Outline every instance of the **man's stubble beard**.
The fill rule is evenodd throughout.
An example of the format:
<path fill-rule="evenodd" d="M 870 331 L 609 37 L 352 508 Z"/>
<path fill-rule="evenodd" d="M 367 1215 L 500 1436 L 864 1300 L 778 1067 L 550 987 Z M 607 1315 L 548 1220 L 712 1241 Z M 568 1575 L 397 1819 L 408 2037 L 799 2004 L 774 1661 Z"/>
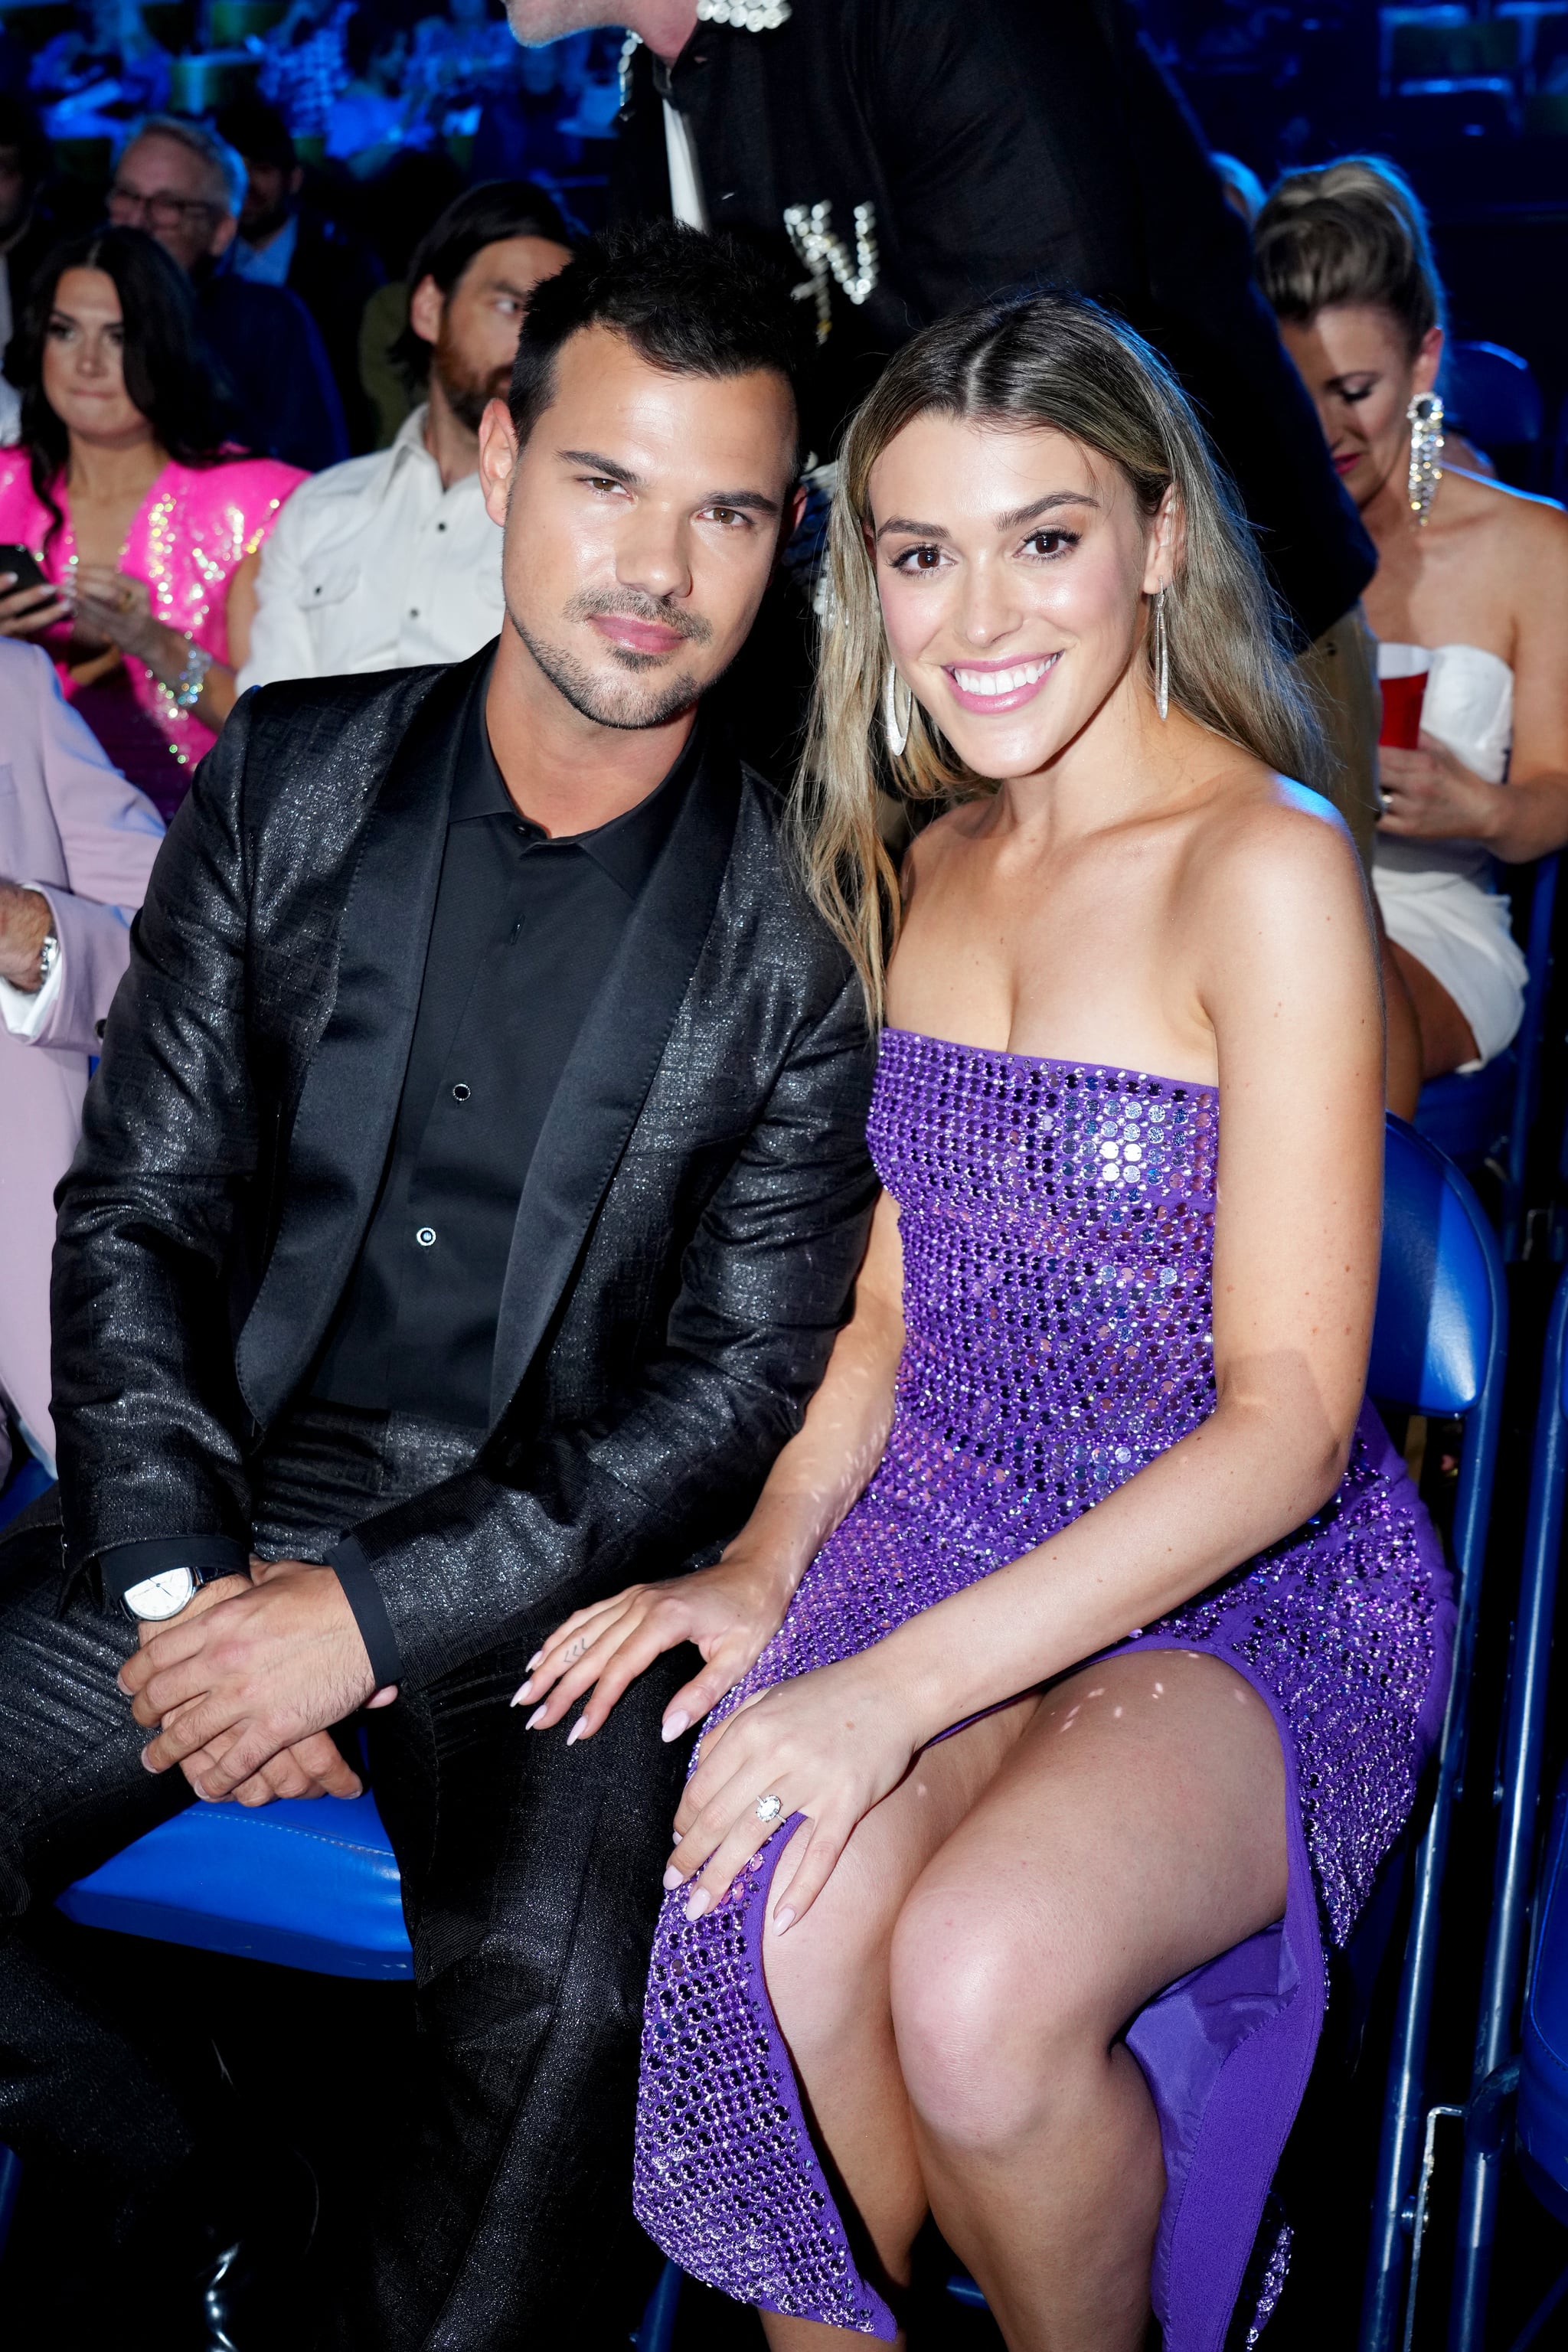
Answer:
<path fill-rule="evenodd" d="M 506 600 L 507 617 L 540 670 L 574 709 L 595 723 L 621 730 L 641 731 L 665 726 L 689 709 L 716 683 L 720 672 L 700 680 L 685 669 L 663 677 L 639 699 L 634 680 L 661 667 L 666 656 L 638 654 L 627 648 L 605 646 L 622 675 L 622 680 L 608 680 L 565 648 L 544 638 L 523 622 L 508 596 Z M 611 599 L 589 592 L 567 606 L 563 618 L 577 621 L 596 613 L 619 611 L 679 626 L 669 615 L 648 612 L 644 604 L 627 599 Z M 685 615 L 686 632 L 693 645 L 711 642 L 712 626 L 696 615 Z"/>

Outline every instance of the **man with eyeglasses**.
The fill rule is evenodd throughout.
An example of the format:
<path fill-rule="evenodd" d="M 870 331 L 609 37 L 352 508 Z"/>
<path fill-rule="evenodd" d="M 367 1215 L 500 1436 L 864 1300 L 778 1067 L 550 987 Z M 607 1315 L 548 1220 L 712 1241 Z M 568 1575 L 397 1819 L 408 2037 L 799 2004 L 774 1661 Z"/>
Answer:
<path fill-rule="evenodd" d="M 152 235 L 194 279 L 205 336 L 226 377 L 247 440 L 255 450 L 314 471 L 340 461 L 349 453 L 342 405 L 321 335 L 304 305 L 288 288 L 248 283 L 226 266 L 246 187 L 245 165 L 226 142 L 198 123 L 153 115 L 143 121 L 122 153 L 108 199 L 109 218 L 115 226 L 138 227 Z"/>

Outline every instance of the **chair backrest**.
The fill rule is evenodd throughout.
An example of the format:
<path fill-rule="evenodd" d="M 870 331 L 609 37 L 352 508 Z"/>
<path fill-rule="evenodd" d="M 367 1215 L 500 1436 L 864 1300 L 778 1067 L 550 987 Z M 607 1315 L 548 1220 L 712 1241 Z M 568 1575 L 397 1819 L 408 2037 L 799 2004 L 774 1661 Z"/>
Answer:
<path fill-rule="evenodd" d="M 1457 425 L 1489 450 L 1492 445 L 1533 445 L 1541 439 L 1543 422 L 1542 394 L 1529 363 L 1518 353 L 1490 341 L 1451 342 L 1445 355 L 1442 385 L 1447 404 Z"/>
<path fill-rule="evenodd" d="M 1373 1396 L 1414 1412 L 1435 1415 L 1468 1415 L 1480 1402 L 1502 1338 L 1501 1270 L 1495 1242 L 1468 1183 L 1450 1160 L 1405 1123 L 1391 1116 L 1387 1120 L 1383 1243 L 1378 1297 L 1368 1385 Z"/>

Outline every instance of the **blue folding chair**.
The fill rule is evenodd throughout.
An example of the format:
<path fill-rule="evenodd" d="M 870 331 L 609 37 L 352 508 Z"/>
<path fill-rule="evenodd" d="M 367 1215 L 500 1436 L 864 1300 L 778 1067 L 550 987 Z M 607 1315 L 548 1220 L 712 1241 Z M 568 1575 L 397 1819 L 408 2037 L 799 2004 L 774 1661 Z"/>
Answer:
<path fill-rule="evenodd" d="M 1526 942 L 1528 974 L 1524 1009 L 1518 1034 L 1509 1048 L 1474 1074 L 1450 1073 L 1422 1087 L 1415 1120 L 1416 1129 L 1468 1174 L 1489 1164 L 1501 1179 L 1502 1197 L 1499 1223 L 1506 1263 L 1519 1256 L 1523 1237 L 1527 1151 L 1540 1097 L 1546 1006 L 1552 971 L 1552 944 L 1559 859 L 1554 853 L 1535 862 Z"/>
<path fill-rule="evenodd" d="M 1502 2166 L 1516 2107 L 1520 2168 L 1549 2211 L 1568 2223 L 1568 1772 L 1562 1781 L 1536 1901 L 1537 1940 L 1521 2033 L 1517 2030 L 1546 1733 L 1546 1706 L 1568 1472 L 1568 1275 L 1559 1284 L 1549 1323 L 1536 1425 L 1521 1586 L 1514 1625 L 1500 1774 L 1502 1795 L 1470 2090 L 1463 2115 L 1464 2146 L 1453 2291 L 1449 2311 L 1449 2352 L 1483 2352 Z M 1525 2343 L 1568 2293 L 1566 2269 L 1520 2339 Z"/>
<path fill-rule="evenodd" d="M 1378 1307 L 1368 1385 L 1376 1400 L 1428 1417 L 1458 1418 L 1464 1425 L 1451 1541 L 1458 1605 L 1453 1666 L 1430 1813 L 1415 1850 L 1411 1915 L 1405 1947 L 1376 2174 L 1360 2338 L 1361 2352 L 1392 2352 L 1406 2288 L 1414 2294 L 1428 2165 L 1423 2164 L 1426 2057 L 1437 1959 L 1441 1885 L 1464 1757 L 1487 1532 L 1501 1411 L 1508 1313 L 1502 1261 L 1495 1236 L 1464 1176 L 1426 1139 L 1392 1116 L 1388 1121 L 1384 1236 Z"/>

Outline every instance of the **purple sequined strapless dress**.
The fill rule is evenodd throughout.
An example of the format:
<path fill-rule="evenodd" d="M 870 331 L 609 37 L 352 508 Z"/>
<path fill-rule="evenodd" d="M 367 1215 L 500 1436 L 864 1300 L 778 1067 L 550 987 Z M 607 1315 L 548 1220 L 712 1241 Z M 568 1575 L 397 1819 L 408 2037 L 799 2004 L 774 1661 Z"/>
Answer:
<path fill-rule="evenodd" d="M 881 1178 L 900 1206 L 907 1330 L 891 1433 L 877 1475 L 808 1570 L 778 1633 L 718 1717 L 754 1690 L 865 1649 L 913 1615 L 1040 1543 L 1191 1430 L 1214 1408 L 1209 1306 L 1219 1099 L 1214 1088 L 1106 1068 L 1044 1062 L 890 1030 L 884 1036 L 868 1139 Z M 1164 1990 L 1128 2029 L 1159 2111 L 1168 2179 L 1151 2283 L 1168 2352 L 1220 2352 L 1237 2302 L 1260 2328 L 1279 2293 L 1289 2244 L 1269 2187 L 1309 2076 L 1324 2009 L 1327 1948 L 1342 1944 L 1410 1808 L 1446 1700 L 1453 1610 L 1440 1547 L 1375 1413 L 1364 1408 L 1341 1489 L 1312 1522 L 1125 1646 L 1208 1651 L 1233 1665 L 1270 1705 L 1287 1766 L 1289 1888 L 1285 1919 Z M 761 1945 L 767 1886 L 793 1824 L 783 1822 L 730 1904 L 689 1925 L 679 1892 L 666 1901 L 654 1949 L 645 2019 L 636 2208 L 653 2238 L 690 2273 L 753 2305 L 890 2338 L 893 2315 L 856 2269 L 764 1988 Z"/>

